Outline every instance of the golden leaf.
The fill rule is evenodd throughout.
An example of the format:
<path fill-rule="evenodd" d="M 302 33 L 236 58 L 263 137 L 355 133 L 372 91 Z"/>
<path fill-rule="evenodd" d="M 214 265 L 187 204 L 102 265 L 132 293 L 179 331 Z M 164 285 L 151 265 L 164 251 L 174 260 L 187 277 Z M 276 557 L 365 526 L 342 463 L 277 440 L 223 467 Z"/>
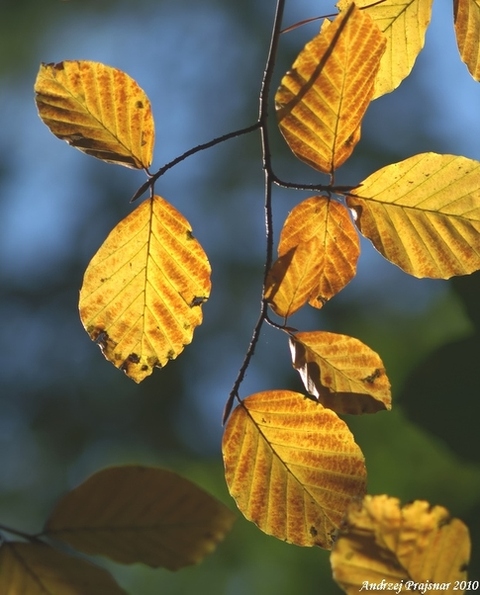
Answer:
<path fill-rule="evenodd" d="M 470 540 L 467 527 L 458 519 L 452 519 L 446 509 L 440 506 L 433 506 L 424 501 L 416 501 L 402 507 L 397 499 L 383 496 L 366 496 L 362 505 L 352 504 L 349 510 L 347 520 L 331 553 L 331 562 L 334 579 L 348 595 L 356 594 L 362 588 L 366 591 L 375 588 L 391 592 L 422 592 L 463 593 L 462 587 L 455 591 L 455 583 L 466 579 L 466 569 L 470 555 Z"/>
<path fill-rule="evenodd" d="M 480 81 L 480 38 L 479 34 L 480 28 L 480 4 L 478 0 L 454 0 L 454 7 L 455 29 L 459 52 L 462 60 L 467 66 L 470 73 L 475 80 Z"/>
<path fill-rule="evenodd" d="M 343 288 L 355 275 L 357 262 L 360 250 L 358 234 L 351 221 L 348 211 L 342 204 L 324 197 L 318 196 L 306 199 L 292 210 L 286 220 L 281 233 L 278 251 L 279 258 L 273 265 L 267 278 L 265 297 L 277 314 L 286 318 L 294 313 L 308 301 L 313 307 L 320 308 Z"/>
<path fill-rule="evenodd" d="M 358 228 L 374 245 L 381 254 L 408 273 L 417 277 L 426 277 L 446 279 L 456 275 L 465 275 L 480 269 L 480 162 L 457 156 L 423 153 L 378 170 L 363 182 L 347 199 L 347 204 L 356 211 Z"/>
<path fill-rule="evenodd" d="M 44 535 L 54 537 L 87 554 L 106 556 L 120 563 L 128 564 L 139 562 L 155 567 L 164 567 L 173 570 L 197 563 L 213 550 L 231 528 L 235 518 L 233 513 L 221 503 L 191 482 L 168 470 L 137 466 L 123 466 L 108 468 L 94 474 L 79 486 L 70 492 L 59 502 L 45 526 Z"/>
<path fill-rule="evenodd" d="M 257 393 L 248 397 L 234 410 L 226 424 L 222 447 L 227 484 L 230 492 L 244 516 L 255 523 L 263 532 L 297 545 L 331 548 L 333 536 L 351 500 L 360 497 L 365 493 L 366 477 L 364 458 L 347 426 L 335 413 L 298 393 L 284 390 Z"/>
<path fill-rule="evenodd" d="M 313 167 L 325 173 L 332 174 L 351 154 L 360 137 L 360 123 L 373 95 L 375 78 L 386 43 L 384 36 L 370 18 L 351 4 L 345 12 L 341 14 L 327 27 L 323 27 L 321 32 L 305 46 L 296 59 L 291 70 L 283 78 L 275 97 L 279 127 L 289 146 L 297 157 Z"/>
<path fill-rule="evenodd" d="M 356 0 L 356 6 L 370 16 L 386 37 L 387 42 L 386 49 L 382 57 L 375 85 L 374 99 L 395 90 L 399 85 L 410 73 L 418 56 L 424 45 L 426 31 L 430 22 L 433 0 L 382 0 L 376 3 L 369 0 Z M 340 11 L 347 10 L 350 4 L 349 0 L 341 0 L 336 4 Z"/>
<path fill-rule="evenodd" d="M 357 339 L 344 335 L 327 332 L 316 331 L 314 332 L 299 332 L 291 335 L 290 343 L 293 365 L 300 375 L 307 391 L 316 397 L 324 406 L 340 414 L 351 414 L 374 413 L 380 410 L 391 410 L 391 398 L 390 385 L 381 359 L 375 352 Z"/>
<path fill-rule="evenodd" d="M 126 595 L 125 591 L 119 587 L 108 572 L 87 562 L 56 550 L 49 546 L 42 543 L 31 543 L 7 542 L 0 545 L 0 594 L 5 595 L 44 595 L 48 594 L 69 595 Z"/>
<path fill-rule="evenodd" d="M 77 61 L 64 61 L 57 64 L 42 64 L 35 83 L 36 104 L 41 118 L 55 136 L 84 152 L 105 161 L 140 169 L 150 167 L 153 156 L 154 134 L 154 125 L 150 102 L 145 93 L 133 79 L 120 70 L 100 63 L 81 60 Z"/>
<path fill-rule="evenodd" d="M 172 206 L 158 195 L 140 204 L 135 210 L 115 227 L 91 261 L 85 273 L 80 295 L 79 309 L 83 325 L 92 339 L 99 344 L 106 358 L 138 383 L 151 374 L 155 366 L 161 367 L 181 353 L 184 347 L 192 341 L 194 329 L 202 322 L 201 304 L 209 297 L 211 287 L 209 262 L 200 244 L 192 235 L 189 222 Z"/>

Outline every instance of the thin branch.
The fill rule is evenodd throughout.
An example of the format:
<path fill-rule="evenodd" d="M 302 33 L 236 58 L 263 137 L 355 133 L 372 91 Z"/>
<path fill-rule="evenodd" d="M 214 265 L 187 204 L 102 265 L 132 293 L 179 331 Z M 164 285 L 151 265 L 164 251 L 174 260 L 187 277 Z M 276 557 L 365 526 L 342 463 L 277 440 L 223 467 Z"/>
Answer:
<path fill-rule="evenodd" d="M 274 174 L 273 175 L 273 183 L 280 187 L 298 190 L 301 190 L 317 192 L 325 192 L 329 194 L 348 194 L 352 190 L 358 187 L 358 185 L 353 186 L 349 185 L 336 185 L 326 184 L 328 185 L 320 184 L 309 184 L 283 181 Z"/>
<path fill-rule="evenodd" d="M 266 258 L 260 311 L 259 316 L 254 328 L 248 348 L 224 409 L 223 424 L 225 424 L 230 414 L 235 399 L 241 402 L 238 392 L 255 350 L 260 334 L 262 326 L 266 319 L 268 305 L 265 299 L 266 278 L 272 262 L 273 247 L 272 191 L 274 176 L 272 171 L 268 124 L 270 90 L 277 54 L 283 16 L 285 0 L 277 0 L 276 9 L 270 41 L 270 45 L 260 91 L 259 100 L 259 117 L 258 121 L 261 133 L 262 153 L 262 160 L 265 184 L 264 204 L 266 241 Z"/>
<path fill-rule="evenodd" d="M 225 134 L 215 138 L 205 143 L 196 146 L 186 151 L 182 154 L 166 164 L 162 167 L 153 175 L 149 174 L 149 179 L 139 188 L 129 202 L 134 202 L 150 188 L 154 186 L 155 182 L 169 170 L 187 158 L 198 152 L 205 150 L 230 139 L 252 132 L 260 128 L 260 120 L 251 125 Z"/>
<path fill-rule="evenodd" d="M 29 534 L 24 532 L 7 526 L 2 524 L 0 524 L 0 531 L 2 531 L 8 533 L 12 535 L 15 535 L 24 539 L 31 542 L 36 542 L 41 541 L 38 536 Z"/>

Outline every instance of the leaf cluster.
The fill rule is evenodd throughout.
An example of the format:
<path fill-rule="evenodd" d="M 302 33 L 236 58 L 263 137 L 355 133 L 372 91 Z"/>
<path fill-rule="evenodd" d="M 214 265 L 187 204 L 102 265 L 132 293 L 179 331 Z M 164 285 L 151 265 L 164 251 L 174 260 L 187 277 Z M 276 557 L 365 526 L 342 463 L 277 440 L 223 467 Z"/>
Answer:
<path fill-rule="evenodd" d="M 361 233 L 384 257 L 414 277 L 444 279 L 480 270 L 480 163 L 462 156 L 422 153 L 384 167 L 350 188 L 336 184 L 337 170 L 346 163 L 360 140 L 363 116 L 373 100 L 394 90 L 410 72 L 423 45 L 431 10 L 431 0 L 338 2 L 339 15 L 324 19 L 319 33 L 303 47 L 274 95 L 277 125 L 294 155 L 327 179 L 315 186 L 284 182 L 273 171 L 269 139 L 270 87 L 280 38 L 285 0 L 278 0 L 270 47 L 260 94 L 258 119 L 253 124 L 193 148 L 153 173 L 154 125 L 150 101 L 138 84 L 122 71 L 99 63 L 79 60 L 42 65 L 34 85 L 39 116 L 56 136 L 92 157 L 144 171 L 147 178 L 132 200 L 150 193 L 108 236 L 86 268 L 78 306 L 84 328 L 109 361 L 137 383 L 178 356 L 193 339 L 194 329 L 202 322 L 202 306 L 211 292 L 211 266 L 187 219 L 169 202 L 155 193 L 155 184 L 166 171 L 193 154 L 246 133 L 260 132 L 265 180 L 266 254 L 260 313 L 248 349 L 225 406 L 222 451 L 228 488 L 242 514 L 266 533 L 293 544 L 330 549 L 334 579 L 349 594 L 368 581 L 376 584 L 384 575 L 399 581 L 451 583 L 465 579 L 470 552 L 469 530 L 442 507 L 419 501 L 403 507 L 394 497 L 366 495 L 367 474 L 364 457 L 342 416 L 391 410 L 390 382 L 380 356 L 354 337 L 318 330 L 300 331 L 288 325 L 290 317 L 303 307 L 324 308 L 356 275 Z M 26 543 L 6 542 L 0 550 L 1 585 L 7 593 L 21 590 L 36 593 L 33 579 L 55 591 L 49 568 L 60 565 L 71 592 L 118 592 L 104 573 L 49 547 L 45 540 L 57 539 L 84 553 L 105 555 L 124 563 L 138 562 L 175 569 L 199 560 L 222 539 L 231 526 L 233 516 L 217 502 L 171 472 L 135 467 L 101 471 L 64 498 L 46 523 L 44 532 Z M 304 394 L 278 388 L 242 397 L 239 391 L 265 322 L 287 337 L 293 365 L 304 384 Z M 460 53 L 475 80 L 479 80 L 480 9 L 474 0 L 455 2 L 455 25 Z M 277 258 L 273 259 L 273 185 L 310 190 L 315 194 L 292 207 L 278 239 Z"/>

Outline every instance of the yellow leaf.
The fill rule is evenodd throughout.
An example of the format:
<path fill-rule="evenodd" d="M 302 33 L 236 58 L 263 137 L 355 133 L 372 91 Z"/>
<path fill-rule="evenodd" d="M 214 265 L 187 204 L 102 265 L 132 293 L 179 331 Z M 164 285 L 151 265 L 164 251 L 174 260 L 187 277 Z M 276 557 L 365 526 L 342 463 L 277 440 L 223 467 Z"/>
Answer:
<path fill-rule="evenodd" d="M 327 27 L 323 27 L 321 32 L 305 46 L 296 59 L 291 70 L 283 78 L 275 97 L 279 127 L 289 146 L 296 156 L 318 170 L 330 174 L 349 157 L 360 137 L 360 123 L 373 95 L 375 78 L 386 43 L 384 36 L 370 18 L 351 4 L 345 12 L 341 14 Z"/>
<path fill-rule="evenodd" d="M 278 251 L 279 258 L 273 265 L 267 278 L 265 297 L 277 314 L 286 318 L 294 313 L 308 301 L 313 307 L 320 308 L 335 295 L 354 277 L 360 249 L 358 235 L 352 223 L 347 209 L 339 203 L 325 197 L 317 196 L 305 200 L 293 209 L 286 220 L 281 233 Z"/>
<path fill-rule="evenodd" d="M 108 468 L 94 474 L 60 501 L 45 526 L 44 534 L 60 540 L 82 552 L 92 555 L 102 555 L 124 564 L 139 562 L 155 567 L 164 567 L 173 570 L 197 563 L 213 550 L 231 528 L 235 517 L 225 506 L 193 483 L 170 471 L 150 467 L 132 466 Z"/>
<path fill-rule="evenodd" d="M 211 287 L 209 262 L 200 244 L 192 235 L 189 222 L 172 206 L 158 195 L 145 201 L 115 227 L 91 261 L 85 273 L 80 295 L 80 314 L 83 324 L 91 338 L 99 344 L 106 358 L 138 383 L 151 374 L 155 366 L 161 367 L 181 353 L 184 347 L 192 341 L 194 329 L 202 322 L 201 304 L 209 297 Z"/>
<path fill-rule="evenodd" d="M 378 170 L 363 182 L 347 199 L 347 204 L 356 211 L 357 219 L 356 224 L 362 233 L 369 238 L 382 255 L 408 273 L 417 277 L 426 277 L 446 279 L 456 275 L 465 275 L 480 269 L 480 162 L 457 156 L 423 153 Z"/>
<path fill-rule="evenodd" d="M 466 570 L 470 555 L 470 540 L 467 527 L 457 519 L 452 519 L 446 509 L 440 506 L 433 506 L 424 501 L 416 501 L 401 508 L 399 500 L 384 496 L 366 496 L 362 505 L 352 504 L 349 510 L 347 520 L 331 553 L 331 562 L 334 578 L 346 593 L 353 595 L 362 590 L 366 592 L 376 588 L 384 591 L 400 593 L 407 592 L 463 593 L 463 588 L 455 588 L 455 582 L 466 580 Z"/>
<path fill-rule="evenodd" d="M 364 458 L 346 424 L 331 411 L 298 393 L 282 390 L 257 393 L 248 397 L 233 411 L 226 425 L 222 446 L 227 484 L 230 492 L 244 516 L 255 523 L 263 532 L 297 545 L 331 548 L 334 534 L 351 500 L 364 496 L 366 477 Z"/>
<path fill-rule="evenodd" d="M 410 74 L 417 57 L 424 45 L 426 30 L 430 21 L 433 0 L 382 0 L 376 3 L 369 0 L 356 0 L 356 6 L 369 15 L 384 34 L 387 41 L 386 50 L 382 57 L 375 85 L 374 99 L 395 90 L 403 80 Z M 349 0 L 341 0 L 336 4 L 340 11 L 346 10 L 349 6 Z"/>
<path fill-rule="evenodd" d="M 355 338 L 335 333 L 315 331 L 317 332 L 301 332 L 291 335 L 290 343 L 293 365 L 300 375 L 307 391 L 316 397 L 324 406 L 340 414 L 351 414 L 374 413 L 380 410 L 391 410 L 391 398 L 390 385 L 382 361 L 377 353 Z"/>
<path fill-rule="evenodd" d="M 55 64 L 42 64 L 35 83 L 36 104 L 41 118 L 55 136 L 84 152 L 105 161 L 140 169 L 149 167 L 152 161 L 154 140 L 154 125 L 150 102 L 145 93 L 133 79 L 120 70 L 97 62 L 80 61 L 65 61 Z"/>
<path fill-rule="evenodd" d="M 480 4 L 478 0 L 454 0 L 455 29 L 458 47 L 462 61 L 466 64 L 469 71 L 475 80 L 480 81 L 480 38 L 479 34 L 480 28 Z"/>
<path fill-rule="evenodd" d="M 58 551 L 49 546 L 42 543 L 29 543 L 7 542 L 0 545 L 0 594 L 5 595 L 121 595 L 126 595 L 125 591 L 119 587 L 108 572 L 85 561 Z"/>

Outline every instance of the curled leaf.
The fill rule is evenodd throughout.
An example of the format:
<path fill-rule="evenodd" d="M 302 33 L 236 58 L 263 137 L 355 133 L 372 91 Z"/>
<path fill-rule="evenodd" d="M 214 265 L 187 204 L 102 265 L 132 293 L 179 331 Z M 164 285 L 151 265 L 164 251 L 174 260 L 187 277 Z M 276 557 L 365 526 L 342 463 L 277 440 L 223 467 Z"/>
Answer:
<path fill-rule="evenodd" d="M 216 547 L 230 529 L 235 516 L 221 503 L 191 482 L 168 470 L 138 466 L 123 466 L 108 468 L 94 474 L 79 486 L 64 496 L 54 510 L 44 528 L 44 535 L 52 536 L 87 554 L 106 556 L 118 562 L 126 564 L 141 562 L 153 567 L 164 567 L 173 570 L 199 562 Z"/>
<path fill-rule="evenodd" d="M 349 502 L 365 494 L 366 476 L 364 458 L 346 424 L 332 411 L 298 393 L 284 390 L 257 393 L 248 397 L 233 411 L 226 425 L 222 446 L 227 484 L 230 492 L 244 516 L 255 523 L 261 530 L 282 540 L 302 546 L 318 546 L 331 549 L 334 534 L 340 523 Z"/>
<path fill-rule="evenodd" d="M 297 332 L 289 337 L 293 366 L 299 373 L 307 391 L 314 396 L 326 407 L 340 414 L 351 414 L 374 413 L 381 410 L 391 409 L 391 399 L 390 384 L 383 363 L 378 354 L 357 339 L 344 335 L 327 332 Z"/>
<path fill-rule="evenodd" d="M 152 163 L 154 139 L 154 123 L 149 99 L 135 81 L 121 70 L 94 61 L 76 60 L 41 65 L 35 84 L 35 98 L 40 117 L 54 135 L 85 153 L 105 161 L 140 169 L 149 167 Z"/>
<path fill-rule="evenodd" d="M 480 26 L 480 3 L 476 0 L 454 0 L 454 11 L 455 29 L 458 48 L 462 60 L 466 65 L 471 75 L 476 81 L 480 81 L 480 38 L 479 34 Z"/>
<path fill-rule="evenodd" d="M 87 267 L 80 293 L 79 309 L 82 322 L 89 335 L 101 348 L 106 358 L 136 382 L 140 382 L 153 372 L 155 366 L 161 367 L 179 355 L 192 340 L 195 328 L 202 322 L 202 303 L 208 299 L 211 287 L 209 262 L 199 242 L 193 237 L 189 223 L 173 206 L 159 196 L 155 196 L 141 204 L 114 228 Z"/>
<path fill-rule="evenodd" d="M 466 578 L 466 570 L 470 555 L 470 541 L 468 529 L 460 520 L 452 518 L 446 509 L 440 506 L 433 506 L 424 501 L 416 501 L 401 507 L 397 499 L 383 496 L 366 496 L 362 504 L 354 503 L 350 506 L 347 517 L 331 554 L 331 562 L 334 579 L 348 595 L 352 595 L 360 590 L 370 591 L 374 589 L 398 593 L 406 591 L 413 592 L 428 592 L 462 593 L 465 587 L 459 586 Z"/>

